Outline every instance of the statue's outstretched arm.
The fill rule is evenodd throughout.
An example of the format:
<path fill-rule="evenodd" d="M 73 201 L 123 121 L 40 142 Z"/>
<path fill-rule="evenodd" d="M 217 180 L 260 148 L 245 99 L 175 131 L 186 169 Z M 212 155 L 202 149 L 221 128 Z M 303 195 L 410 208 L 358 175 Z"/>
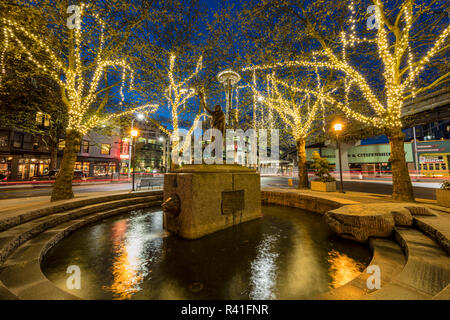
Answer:
<path fill-rule="evenodd" d="M 213 113 L 213 111 L 208 108 L 206 104 L 204 95 L 202 91 L 199 91 L 199 96 L 200 102 L 204 110 L 205 110 L 210 114 L 212 115 Z"/>

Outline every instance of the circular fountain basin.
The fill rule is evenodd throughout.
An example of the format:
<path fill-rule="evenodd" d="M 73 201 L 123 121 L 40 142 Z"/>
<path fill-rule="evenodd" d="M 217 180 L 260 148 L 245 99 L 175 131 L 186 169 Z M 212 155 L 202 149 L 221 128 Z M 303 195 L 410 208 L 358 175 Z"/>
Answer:
<path fill-rule="evenodd" d="M 42 269 L 46 277 L 62 289 L 84 299 L 307 299 L 344 284 L 359 275 L 370 262 L 371 253 L 368 247 L 336 236 L 323 221 L 320 215 L 298 209 L 274 206 L 262 206 L 262 219 L 250 221 L 215 233 L 196 240 L 183 240 L 164 231 L 162 224 L 162 212 L 158 209 L 141 210 L 125 215 L 104 220 L 76 231 L 49 251 L 42 261 Z M 69 289 L 68 282 L 73 281 L 73 274 L 67 274 L 68 267 L 78 265 L 80 272 L 80 289 Z"/>

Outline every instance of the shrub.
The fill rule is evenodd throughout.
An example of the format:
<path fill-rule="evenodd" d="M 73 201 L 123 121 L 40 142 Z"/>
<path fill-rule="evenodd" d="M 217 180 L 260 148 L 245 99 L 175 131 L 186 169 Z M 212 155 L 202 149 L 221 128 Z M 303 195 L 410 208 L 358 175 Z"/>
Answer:
<path fill-rule="evenodd" d="M 319 179 L 320 181 L 325 182 L 331 182 L 336 180 L 331 176 L 329 171 L 330 169 L 327 159 L 320 157 L 319 153 L 315 150 L 312 155 L 313 163 L 311 166 L 314 170 L 315 174 Z"/>

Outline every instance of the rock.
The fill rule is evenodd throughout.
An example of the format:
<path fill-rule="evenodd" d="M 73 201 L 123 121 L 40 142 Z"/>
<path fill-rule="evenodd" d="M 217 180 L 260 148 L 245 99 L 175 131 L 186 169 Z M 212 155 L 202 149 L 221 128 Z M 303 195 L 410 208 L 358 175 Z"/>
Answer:
<path fill-rule="evenodd" d="M 435 215 L 432 211 L 426 207 L 409 203 L 372 203 L 368 204 L 363 204 L 347 205 L 334 210 L 330 211 L 325 214 L 325 220 L 332 230 L 342 237 L 365 243 L 369 237 L 386 237 L 391 234 L 395 226 L 409 227 L 413 225 L 413 215 Z"/>
<path fill-rule="evenodd" d="M 420 206 L 413 206 L 409 205 L 404 207 L 409 210 L 412 215 L 425 216 L 437 216 L 432 210 L 426 207 Z"/>
<path fill-rule="evenodd" d="M 394 231 L 395 222 L 392 214 L 385 210 L 374 210 L 374 208 L 369 205 L 348 205 L 337 209 L 330 211 L 325 214 L 325 221 L 335 233 L 344 238 L 346 238 L 360 242 L 367 242 L 370 237 L 387 237 Z"/>
<path fill-rule="evenodd" d="M 404 226 L 408 227 L 413 225 L 413 219 L 412 215 L 409 210 L 403 207 L 404 208 L 394 209 L 391 212 L 395 222 L 396 227 L 397 226 Z"/>

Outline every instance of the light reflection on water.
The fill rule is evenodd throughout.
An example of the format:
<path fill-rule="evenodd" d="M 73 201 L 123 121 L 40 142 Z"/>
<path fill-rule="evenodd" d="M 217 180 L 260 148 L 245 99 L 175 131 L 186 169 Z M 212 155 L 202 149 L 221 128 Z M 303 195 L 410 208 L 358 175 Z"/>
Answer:
<path fill-rule="evenodd" d="M 299 299 L 308 298 L 349 281 L 360 273 L 370 260 L 370 253 L 367 247 L 335 237 L 322 221 L 321 216 L 295 209 L 270 206 L 263 208 L 264 217 L 193 241 L 186 241 L 170 235 L 162 229 L 162 211 L 135 212 L 130 215 L 108 219 L 75 232 L 50 251 L 42 263 L 42 269 L 48 278 L 65 290 L 66 269 L 68 265 L 78 264 L 82 271 L 82 288 L 72 293 L 86 299 Z"/>
<path fill-rule="evenodd" d="M 359 275 L 361 271 L 365 269 L 365 265 L 348 256 L 344 253 L 339 252 L 333 249 L 328 255 L 329 255 L 328 261 L 330 265 L 329 272 L 332 280 L 330 283 L 330 288 L 336 288 L 341 286 L 350 281 Z"/>
<path fill-rule="evenodd" d="M 119 221 L 113 224 L 112 240 L 114 261 L 112 266 L 113 282 L 110 286 L 104 286 L 103 289 L 113 292 L 116 299 L 129 299 L 135 293 L 141 290 L 140 284 L 150 274 L 149 266 L 154 260 L 154 258 L 159 256 L 162 250 L 162 240 L 167 234 L 163 232 L 162 225 L 162 214 L 154 214 L 151 219 L 150 228 L 154 233 L 147 233 L 147 222 L 144 216 L 137 216 L 132 219 Z M 151 258 L 147 259 L 148 251 L 153 253 Z M 159 232 L 155 231 L 162 230 Z"/>
<path fill-rule="evenodd" d="M 278 239 L 278 235 L 270 235 L 263 239 L 262 243 L 258 245 L 257 250 L 258 253 L 256 259 L 251 264 L 251 271 L 250 284 L 251 286 L 250 299 L 261 300 L 272 299 L 276 299 L 276 295 L 274 291 L 276 285 L 277 269 L 276 260 L 279 256 L 278 252 L 274 250 L 275 244 Z"/>

